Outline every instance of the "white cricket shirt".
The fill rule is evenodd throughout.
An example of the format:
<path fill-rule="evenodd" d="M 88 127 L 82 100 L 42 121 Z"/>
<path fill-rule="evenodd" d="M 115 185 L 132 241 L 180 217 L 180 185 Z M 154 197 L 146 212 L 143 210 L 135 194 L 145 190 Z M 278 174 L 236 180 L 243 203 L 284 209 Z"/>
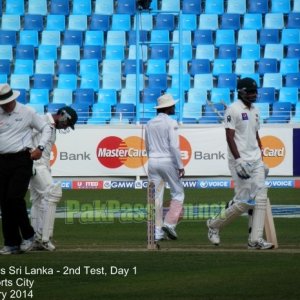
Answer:
<path fill-rule="evenodd" d="M 257 109 L 252 104 L 250 110 L 241 100 L 237 100 L 228 107 L 225 112 L 224 118 L 225 124 L 225 128 L 227 128 L 235 130 L 235 134 L 234 139 L 238 149 L 241 158 L 246 161 L 256 161 L 261 159 L 261 151 L 257 141 L 256 134 L 260 127 L 259 118 L 259 113 Z M 228 157 L 230 160 L 234 160 L 234 158 L 228 146 Z"/>

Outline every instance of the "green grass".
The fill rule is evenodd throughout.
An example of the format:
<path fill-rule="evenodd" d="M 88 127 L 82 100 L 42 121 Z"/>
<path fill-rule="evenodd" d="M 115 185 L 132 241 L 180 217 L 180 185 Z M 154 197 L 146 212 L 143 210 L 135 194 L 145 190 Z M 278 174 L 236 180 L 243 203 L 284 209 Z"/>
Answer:
<path fill-rule="evenodd" d="M 45 300 L 56 299 L 76 300 L 99 299 L 256 299 L 300 299 L 300 242 L 299 219 L 276 218 L 275 222 L 280 249 L 269 251 L 246 251 L 247 233 L 247 217 L 240 217 L 221 233 L 222 244 L 218 247 L 213 246 L 208 242 L 205 220 L 189 221 L 183 220 L 178 226 L 179 240 L 162 242 L 160 251 L 146 251 L 146 222 L 122 222 L 116 219 L 110 223 L 96 223 L 84 224 L 75 219 L 73 224 L 66 224 L 64 219 L 56 219 L 55 236 L 56 252 L 33 252 L 22 255 L 0 257 L 0 292 L 16 289 L 15 281 L 18 277 L 34 280 L 33 291 L 33 299 Z M 64 206 L 66 200 L 79 200 L 82 204 L 97 200 L 116 200 L 122 203 L 145 203 L 146 192 L 142 190 L 112 190 L 90 191 L 64 191 L 64 197 L 60 205 Z M 186 190 L 186 203 L 219 203 L 228 201 L 232 196 L 233 190 Z M 280 189 L 271 189 L 269 194 L 272 204 L 300 204 L 300 190 Z M 24 274 L 26 267 L 35 269 L 43 267 L 54 269 L 54 275 L 34 275 Z M 107 275 L 97 275 L 85 274 L 85 266 L 101 269 L 103 267 Z M 112 266 L 129 269 L 128 276 L 109 274 Z M 11 266 L 22 269 L 22 274 L 16 275 L 8 274 Z M 80 269 L 80 274 L 62 274 L 68 267 L 70 271 Z M 4 286 L 4 279 L 13 281 L 13 287 Z M 29 288 L 17 287 L 23 291 Z"/>

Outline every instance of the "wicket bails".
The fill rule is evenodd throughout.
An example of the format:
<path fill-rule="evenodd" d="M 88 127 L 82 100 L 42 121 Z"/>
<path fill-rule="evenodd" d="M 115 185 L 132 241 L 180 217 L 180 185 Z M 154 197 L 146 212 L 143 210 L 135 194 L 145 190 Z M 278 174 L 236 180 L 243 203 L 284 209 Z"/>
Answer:
<path fill-rule="evenodd" d="M 155 242 L 155 185 L 153 182 L 149 182 L 148 184 L 147 197 L 147 249 L 149 250 L 153 250 L 157 249 L 157 245 Z"/>

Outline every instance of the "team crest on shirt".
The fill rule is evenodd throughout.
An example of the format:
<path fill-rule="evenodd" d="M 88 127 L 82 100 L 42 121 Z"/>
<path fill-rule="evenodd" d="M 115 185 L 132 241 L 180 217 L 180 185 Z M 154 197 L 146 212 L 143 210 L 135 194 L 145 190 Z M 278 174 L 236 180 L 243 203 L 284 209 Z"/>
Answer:
<path fill-rule="evenodd" d="M 248 116 L 247 113 L 242 113 L 242 120 L 248 120 Z"/>

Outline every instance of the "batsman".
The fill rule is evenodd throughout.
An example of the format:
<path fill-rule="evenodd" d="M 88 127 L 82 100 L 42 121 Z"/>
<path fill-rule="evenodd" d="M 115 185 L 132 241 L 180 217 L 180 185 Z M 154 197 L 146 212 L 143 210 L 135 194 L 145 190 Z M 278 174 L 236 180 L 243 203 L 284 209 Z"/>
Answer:
<path fill-rule="evenodd" d="M 33 144 L 38 147 L 42 152 L 42 156 L 40 160 L 34 161 L 33 170 L 33 175 L 30 181 L 30 199 L 32 203 L 31 212 L 31 224 L 35 231 L 35 244 L 33 250 L 42 250 L 55 251 L 55 246 L 52 241 L 56 207 L 62 196 L 62 191 L 60 182 L 54 183 L 51 173 L 50 165 L 51 151 L 56 139 L 56 129 L 63 133 L 69 132 L 69 128 L 74 129 L 74 126 L 78 118 L 77 113 L 70 107 L 66 106 L 58 110 L 56 114 L 47 113 L 41 117 L 50 125 L 52 131 L 51 138 L 47 144 L 43 147 L 39 146 L 40 134 L 34 130 L 33 135 Z"/>
<path fill-rule="evenodd" d="M 234 183 L 235 196 L 221 213 L 212 219 L 207 220 L 208 232 L 208 238 L 214 245 L 219 245 L 220 241 L 219 232 L 228 224 L 242 214 L 252 210 L 253 208 L 253 214 L 250 218 L 248 245 L 248 249 L 271 249 L 274 245 L 263 238 L 266 211 L 268 198 L 267 197 L 267 189 L 265 182 L 266 172 L 267 168 L 263 162 L 262 157 L 262 147 L 258 131 L 260 126 L 259 119 L 259 113 L 253 104 L 256 100 L 257 96 L 257 83 L 251 78 L 244 78 L 239 80 L 237 85 L 238 99 L 227 108 L 225 114 L 225 127 L 228 150 L 228 164 Z"/>

